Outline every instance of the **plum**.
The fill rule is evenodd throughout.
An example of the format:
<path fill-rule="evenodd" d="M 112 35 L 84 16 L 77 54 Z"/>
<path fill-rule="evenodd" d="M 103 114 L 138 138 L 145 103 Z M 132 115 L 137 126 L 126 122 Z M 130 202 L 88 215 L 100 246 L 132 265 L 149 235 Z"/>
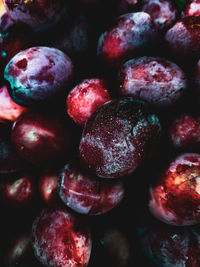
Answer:
<path fill-rule="evenodd" d="M 49 207 L 49 208 L 42 210 L 41 214 L 34 220 L 32 228 L 32 244 L 34 251 L 35 255 L 41 263 L 46 266 L 59 267 L 83 267 L 87 266 L 90 257 L 91 249 L 91 244 L 92 244 L 90 231 L 86 224 L 78 217 L 74 215 L 68 211 L 62 208 L 58 207 Z"/>
<path fill-rule="evenodd" d="M 49 163 L 54 160 L 58 159 L 61 155 L 70 153 L 71 145 L 71 134 L 68 128 L 65 120 L 58 116 L 42 114 L 38 112 L 33 111 L 22 114 L 14 123 L 12 127 L 11 136 L 13 142 L 19 155 L 30 163 L 38 165 L 45 165 Z"/>
<path fill-rule="evenodd" d="M 132 12 L 134 13 L 129 13 L 119 16 L 113 26 L 99 37 L 97 51 L 97 55 L 104 61 L 108 64 L 113 66 L 120 65 L 124 61 L 132 57 L 138 56 L 138 54 L 144 53 L 148 49 L 153 48 L 157 43 L 158 34 L 156 26 L 154 24 L 150 15 L 144 12 Z"/>
<path fill-rule="evenodd" d="M 103 104 L 100 108 L 96 110 L 87 122 L 84 128 L 80 142 L 79 149 L 79 156 L 82 166 L 100 177 L 107 178 L 118 178 L 129 174 L 133 172 L 150 153 L 158 141 L 161 131 L 161 126 L 158 117 L 148 109 L 144 102 L 130 97 L 123 97 L 125 98 L 115 99 Z"/>
<path fill-rule="evenodd" d="M 104 103 L 111 100 L 111 98 L 107 89 L 106 88 L 105 81 L 101 79 L 95 78 L 91 79 L 86 79 L 82 81 L 71 90 L 67 97 L 67 111 L 69 115 L 77 124 L 84 125 L 90 117 L 94 112 L 96 110 Z"/>
<path fill-rule="evenodd" d="M 177 117 L 176 117 L 172 124 L 170 125 L 169 130 L 169 139 L 172 145 L 176 148 L 184 148 L 195 149 L 200 148 L 200 117 L 193 116 L 189 114 L 183 114 Z"/>
<path fill-rule="evenodd" d="M 140 57 L 142 58 L 131 59 L 121 66 L 119 73 L 119 84 L 120 82 L 119 91 L 120 95 L 127 96 L 133 96 L 141 99 L 147 101 L 151 105 L 157 107 L 167 107 L 175 103 L 183 94 L 187 87 L 187 80 L 186 76 L 179 66 L 172 62 L 163 58 L 155 57 Z"/>
<path fill-rule="evenodd" d="M 149 191 L 149 208 L 152 214 L 158 219 L 168 224 L 180 226 L 191 225 L 196 224 L 200 222 L 200 196 L 199 192 L 200 188 L 200 154 L 196 153 L 185 153 L 178 156 L 169 163 L 168 167 L 159 174 L 156 182 L 150 186 Z"/>
<path fill-rule="evenodd" d="M 177 17 L 177 11 L 175 7 L 170 0 L 143 0 L 141 4 L 141 6 L 140 10 L 149 14 L 150 14 L 153 20 L 157 27 L 161 30 L 165 30 L 174 23 Z"/>
<path fill-rule="evenodd" d="M 4 72 L 4 76 L 9 82 L 11 86 L 11 97 L 13 101 L 20 105 L 25 106 L 29 106 L 33 107 L 44 103 L 53 99 L 57 96 L 63 94 L 67 89 L 71 80 L 73 72 L 73 65 L 70 58 L 65 54 L 61 51 L 55 48 L 48 47 L 42 46 L 37 47 L 32 47 L 22 51 L 15 55 L 9 62 L 6 67 Z"/>
<path fill-rule="evenodd" d="M 193 16 L 199 16 L 200 14 L 200 1 L 198 0 L 191 0 L 186 6 L 184 9 L 184 11 L 182 13 L 182 17 Z"/>
<path fill-rule="evenodd" d="M 102 214 L 109 211 L 122 201 L 125 194 L 125 189 L 121 181 L 105 181 L 94 176 L 89 173 L 85 172 L 74 162 L 72 163 L 66 163 L 59 176 L 58 185 L 58 193 L 62 201 L 69 207 L 75 211 L 79 213 L 85 214 L 96 215 Z"/>

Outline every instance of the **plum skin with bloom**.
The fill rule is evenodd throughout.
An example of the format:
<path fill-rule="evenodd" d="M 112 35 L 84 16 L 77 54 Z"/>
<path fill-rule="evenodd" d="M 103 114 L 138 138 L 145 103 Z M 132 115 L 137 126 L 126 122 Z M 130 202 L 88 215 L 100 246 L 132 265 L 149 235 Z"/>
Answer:
<path fill-rule="evenodd" d="M 3 2 L 9 15 L 16 23 L 20 24 L 24 24 L 28 26 L 33 30 L 36 31 L 42 31 L 58 23 L 61 19 L 66 13 L 66 6 L 62 0 L 61 1 L 53 0 L 50 1 L 46 0 L 21 0 L 23 1 L 15 0 L 3 0 Z"/>
<path fill-rule="evenodd" d="M 187 80 L 186 76 L 179 66 L 172 62 L 163 58 L 155 57 L 142 57 L 135 59 L 131 59 L 121 66 L 118 76 L 119 76 L 119 91 L 120 95 L 127 96 L 134 96 L 140 99 L 147 101 L 151 105 L 157 107 L 167 107 L 174 104 L 178 100 L 180 99 L 184 92 L 187 88 Z"/>
<path fill-rule="evenodd" d="M 188 114 L 184 114 L 179 116 L 173 121 L 173 122 L 169 128 L 169 139 L 172 145 L 176 148 L 194 148 L 192 149 L 200 148 L 200 117 L 193 116 Z"/>
<path fill-rule="evenodd" d="M 66 205 L 75 211 L 82 214 L 99 215 L 108 212 L 121 202 L 125 194 L 125 189 L 121 181 L 106 181 L 95 176 L 89 173 L 85 172 L 79 167 L 77 163 L 74 162 L 70 163 L 66 163 L 59 176 L 58 185 L 58 194 L 61 199 L 64 203 Z"/>
<path fill-rule="evenodd" d="M 143 2 L 142 0 L 142 5 L 140 9 L 140 10 L 149 14 L 150 14 L 153 20 L 157 27 L 161 30 L 165 30 L 171 25 L 175 22 L 177 16 L 177 12 L 175 6 L 168 0 L 144 0 Z"/>
<path fill-rule="evenodd" d="M 137 100 L 132 97 L 123 97 L 125 98 L 115 99 L 103 104 L 100 108 L 96 110 L 85 125 L 81 138 L 79 146 L 79 158 L 82 166 L 96 175 L 103 178 L 118 178 L 132 173 L 142 162 L 146 158 L 151 154 L 159 139 L 161 131 L 161 126 L 158 117 L 148 109 L 145 102 Z"/>
<path fill-rule="evenodd" d="M 34 220 L 32 228 L 32 244 L 35 256 L 40 262 L 46 266 L 59 267 L 57 266 L 70 267 L 86 267 L 89 261 L 90 256 L 91 252 L 91 246 L 92 244 L 90 231 L 87 225 L 78 217 L 71 213 L 65 209 L 57 207 L 50 207 L 43 210 L 39 216 Z"/>
<path fill-rule="evenodd" d="M 97 49 L 97 55 L 104 61 L 109 65 L 115 66 L 120 64 L 131 57 L 136 56 L 141 53 L 150 48 L 154 47 L 157 42 L 158 34 L 156 26 L 154 24 L 150 15 L 144 12 L 137 12 L 133 13 L 130 13 L 119 16 L 112 28 L 105 32 L 99 37 Z"/>
<path fill-rule="evenodd" d="M 5 79 L 7 79 L 11 86 L 11 90 L 10 94 L 13 101 L 20 105 L 34 107 L 45 103 L 45 101 L 49 101 L 62 94 L 66 91 L 71 81 L 73 73 L 73 65 L 70 58 L 65 54 L 61 51 L 55 48 L 48 47 L 42 46 L 32 47 L 22 51 L 15 55 L 9 62 L 6 67 L 4 71 L 4 75 Z"/>
<path fill-rule="evenodd" d="M 80 125 L 84 125 L 91 116 L 100 106 L 106 102 L 111 100 L 111 98 L 107 89 L 106 90 L 105 82 L 104 80 L 96 78 L 97 79 L 86 79 L 81 82 L 73 88 L 70 92 L 67 97 L 67 111 L 69 115 L 76 123 Z"/>
<path fill-rule="evenodd" d="M 196 224 L 200 222 L 200 158 L 200 154 L 194 153 L 185 153 L 180 155 L 170 162 L 169 166 L 159 175 L 157 182 L 150 186 L 149 193 L 149 208 L 152 214 L 158 219 L 168 224 L 180 226 L 191 225 Z"/>

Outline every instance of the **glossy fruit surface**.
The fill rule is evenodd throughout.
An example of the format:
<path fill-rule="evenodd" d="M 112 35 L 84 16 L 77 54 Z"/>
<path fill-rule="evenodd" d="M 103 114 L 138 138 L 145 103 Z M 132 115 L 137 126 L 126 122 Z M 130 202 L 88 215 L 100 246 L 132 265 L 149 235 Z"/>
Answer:
<path fill-rule="evenodd" d="M 110 101 L 101 106 L 90 118 L 86 124 L 82 135 L 79 147 L 79 157 L 82 164 L 85 168 L 91 171 L 100 177 L 107 178 L 117 178 L 132 173 L 141 163 L 144 159 L 153 150 L 151 149 L 158 140 L 161 130 L 160 122 L 157 116 L 148 111 L 145 107 L 145 103 L 130 97 Z"/>
<path fill-rule="evenodd" d="M 30 112 L 22 115 L 14 122 L 11 135 L 12 136 L 12 140 L 16 148 L 18 153 L 25 159 L 29 162 L 38 165 L 42 165 L 54 160 L 58 157 L 64 153 L 68 154 L 71 145 L 71 141 L 70 132 L 66 125 L 66 121 L 61 118 L 56 116 L 51 116 L 45 115 L 35 112 Z"/>

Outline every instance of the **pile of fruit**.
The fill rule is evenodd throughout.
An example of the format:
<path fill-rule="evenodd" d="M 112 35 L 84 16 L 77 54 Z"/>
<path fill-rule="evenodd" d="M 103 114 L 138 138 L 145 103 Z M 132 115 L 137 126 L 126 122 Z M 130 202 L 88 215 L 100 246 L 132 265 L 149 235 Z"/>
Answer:
<path fill-rule="evenodd" d="M 155 266 L 164 267 L 183 266 L 200 267 L 200 61 L 200 0 L 185 1 L 157 0 L 3 0 L 0 4 L 0 204 L 0 266 L 41 267 L 95 267 L 99 266 L 112 267 Z"/>

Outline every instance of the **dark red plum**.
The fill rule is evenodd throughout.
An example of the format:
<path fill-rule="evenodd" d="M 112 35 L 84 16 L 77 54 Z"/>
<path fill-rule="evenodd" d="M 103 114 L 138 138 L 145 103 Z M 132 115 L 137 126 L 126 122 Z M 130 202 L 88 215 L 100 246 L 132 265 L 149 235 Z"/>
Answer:
<path fill-rule="evenodd" d="M 75 163 L 67 163 L 64 167 L 60 174 L 58 184 L 58 193 L 62 201 L 69 207 L 75 211 L 79 213 L 84 214 L 97 215 L 105 213 L 109 211 L 121 202 L 125 194 L 125 189 L 121 181 L 106 181 L 95 176 L 89 173 L 85 172 Z"/>
<path fill-rule="evenodd" d="M 39 189 L 42 200 L 46 203 L 52 203 L 57 202 L 59 198 L 58 196 L 57 189 L 57 185 L 59 173 L 58 171 L 54 170 L 45 169 L 40 173 L 39 184 Z"/>
<path fill-rule="evenodd" d="M 9 15 L 16 23 L 20 24 L 24 24 L 30 27 L 32 30 L 37 31 L 41 31 L 53 26 L 54 25 L 58 23 L 66 13 L 66 6 L 65 1 L 59 0 L 60 1 L 54 0 L 3 0 L 3 2 L 6 8 Z"/>
<path fill-rule="evenodd" d="M 5 79 L 7 79 L 11 86 L 11 96 L 14 102 L 20 105 L 25 106 L 35 106 L 43 104 L 47 101 L 51 100 L 57 96 L 63 94 L 67 89 L 71 80 L 73 72 L 73 66 L 70 58 L 65 54 L 61 51 L 55 48 L 41 46 L 39 47 L 32 47 L 18 53 L 10 60 L 5 69 L 4 74 Z"/>
<path fill-rule="evenodd" d="M 7 249 L 6 250 L 4 256 L 4 262 L 6 265 L 7 266 L 16 266 L 26 258 L 31 247 L 31 238 L 30 233 L 24 232 L 23 232 L 14 237 L 10 242 Z"/>
<path fill-rule="evenodd" d="M 118 65 L 122 62 L 130 58 L 137 56 L 142 53 L 154 47 L 157 43 L 157 31 L 156 27 L 151 18 L 150 15 L 144 12 L 136 12 L 134 13 L 129 13 L 119 16 L 114 25 L 100 36 L 98 42 L 97 55 L 104 61 L 110 65 Z"/>
<path fill-rule="evenodd" d="M 4 202 L 5 203 L 11 206 L 16 207 L 18 208 L 23 207 L 30 205 L 34 197 L 35 191 L 34 177 L 31 174 L 23 172 L 25 173 L 16 174 L 13 178 L 9 177 L 1 182 L 0 187 L 1 195 Z"/>
<path fill-rule="evenodd" d="M 32 243 L 35 255 L 41 263 L 46 266 L 59 267 L 61 266 L 66 267 L 83 267 L 87 266 L 90 257 L 91 249 L 91 244 L 92 244 L 90 232 L 88 228 L 80 218 L 74 215 L 68 211 L 64 209 L 58 208 L 50 208 L 42 211 L 40 215 L 36 218 L 33 224 L 32 231 Z"/>
<path fill-rule="evenodd" d="M 64 153 L 68 154 L 70 150 L 71 146 L 71 135 L 70 131 L 67 127 L 66 122 L 61 117 L 43 114 L 35 112 L 29 112 L 22 115 L 14 122 L 11 133 L 11 137 L 14 144 L 16 148 L 18 153 L 25 159 L 29 162 L 38 165 L 46 165 L 60 156 Z"/>
<path fill-rule="evenodd" d="M 200 150 L 200 117 L 185 114 L 179 116 L 174 120 L 169 129 L 169 139 L 172 144 L 175 148 L 184 148 L 195 149 L 199 148 Z"/>
<path fill-rule="evenodd" d="M 193 16 L 199 16 L 200 14 L 200 1 L 198 0 L 191 0 L 186 6 L 183 12 L 182 13 L 182 17 Z"/>
<path fill-rule="evenodd" d="M 170 0 L 143 0 L 141 6 L 141 11 L 145 12 L 151 15 L 152 18 L 157 27 L 161 30 L 165 30 L 175 22 L 177 15 L 177 11 L 175 7 Z"/>
<path fill-rule="evenodd" d="M 200 31 L 200 16 L 190 16 L 182 19 L 176 22 L 167 32 L 165 36 L 165 43 L 168 50 L 171 56 L 178 59 L 184 61 L 182 60 L 188 61 L 186 60 L 198 59 L 200 55 L 200 37 L 199 39 Z"/>
<path fill-rule="evenodd" d="M 22 114 L 27 111 L 28 111 L 28 109 L 17 104 L 12 100 L 9 94 L 7 86 L 4 85 L 4 86 L 0 88 L 0 120 L 7 121 L 14 121 Z"/>
<path fill-rule="evenodd" d="M 120 267 L 126 267 L 130 266 L 131 260 L 133 255 L 132 254 L 133 251 L 131 249 L 130 243 L 126 234 L 120 230 L 116 228 L 112 229 L 110 229 L 105 232 L 101 238 L 100 241 L 101 244 L 111 259 L 111 262 L 114 264 L 111 266 Z"/>
<path fill-rule="evenodd" d="M 19 156 L 12 142 L 11 141 L 10 134 L 10 130 L 4 128 L 0 126 L 0 174 L 12 173 L 21 170 L 23 162 Z"/>
<path fill-rule="evenodd" d="M 96 78 L 92 79 L 86 79 L 82 81 L 71 90 L 67 97 L 67 111 L 69 115 L 77 124 L 84 125 L 91 116 L 100 106 L 106 102 L 111 100 L 110 94 L 106 88 L 106 85 L 104 80 Z"/>
<path fill-rule="evenodd" d="M 152 214 L 158 219 L 168 224 L 180 226 L 196 224 L 200 222 L 200 208 L 199 210 L 200 202 L 200 154 L 194 153 L 186 153 L 182 154 L 171 161 L 167 168 L 160 174 L 156 182 L 150 187 L 149 192 L 149 208 Z"/>
<path fill-rule="evenodd" d="M 161 128 L 159 120 L 157 116 L 148 110 L 144 102 L 135 99 L 131 97 L 127 97 L 110 101 L 102 105 L 90 118 L 87 122 L 83 131 L 79 147 L 79 155 L 80 161 L 84 168 L 88 169 L 99 177 L 108 178 L 118 178 L 132 173 L 152 151 L 160 136 Z"/>
<path fill-rule="evenodd" d="M 200 264 L 200 257 L 199 253 L 200 245 L 200 235 L 199 226 L 188 227 L 176 227 L 164 224 L 160 224 L 156 223 L 152 224 L 153 223 L 149 224 L 142 228 L 138 229 L 139 237 L 142 248 L 148 258 L 156 265 L 152 266 L 166 267 L 177 266 L 184 267 L 188 266 L 194 267 L 198 267 Z"/>
<path fill-rule="evenodd" d="M 151 105 L 157 107 L 166 107 L 170 106 L 180 99 L 187 87 L 187 80 L 186 76 L 179 66 L 172 62 L 163 58 L 155 57 L 142 57 L 140 58 L 132 59 L 126 62 L 121 68 L 119 72 L 119 84 L 120 82 L 119 91 L 120 95 L 127 96 L 133 96 L 146 101 Z"/>

